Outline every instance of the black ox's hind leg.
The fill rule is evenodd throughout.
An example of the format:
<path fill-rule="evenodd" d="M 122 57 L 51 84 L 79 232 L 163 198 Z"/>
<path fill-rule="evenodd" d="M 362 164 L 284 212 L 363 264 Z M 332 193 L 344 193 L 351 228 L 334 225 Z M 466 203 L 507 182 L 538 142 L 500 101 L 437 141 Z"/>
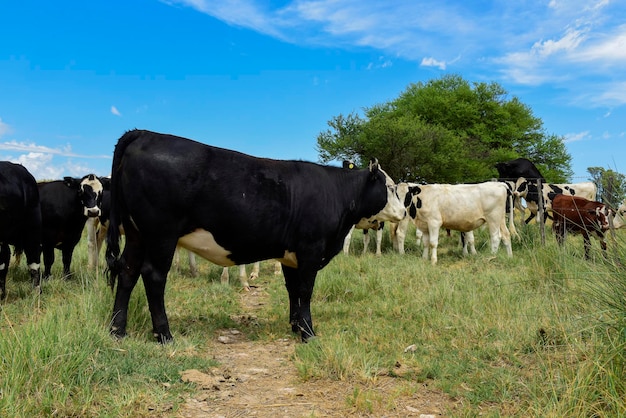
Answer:
<path fill-rule="evenodd" d="M 301 262 L 301 267 L 297 269 L 289 267 L 283 265 L 283 272 L 285 279 L 285 283 L 289 297 L 289 318 L 293 333 L 300 332 L 303 343 L 315 336 L 311 317 L 310 306 L 317 271 L 312 269 L 304 269 Z"/>
<path fill-rule="evenodd" d="M 170 330 L 164 302 L 164 295 L 168 273 L 171 266 L 176 246 L 176 240 L 169 244 L 159 240 L 146 241 L 150 241 L 143 264 L 141 268 L 141 273 L 147 298 L 153 326 L 153 336 L 162 344 L 169 342 L 173 340 Z"/>
<path fill-rule="evenodd" d="M 128 313 L 128 307 L 131 294 L 137 282 L 140 272 L 140 268 L 143 263 L 143 250 L 138 242 L 129 238 L 127 233 L 127 241 L 119 262 L 122 266 L 117 279 L 117 283 L 115 299 L 110 329 L 110 333 L 117 338 L 122 338 L 126 336 L 126 329 Z"/>

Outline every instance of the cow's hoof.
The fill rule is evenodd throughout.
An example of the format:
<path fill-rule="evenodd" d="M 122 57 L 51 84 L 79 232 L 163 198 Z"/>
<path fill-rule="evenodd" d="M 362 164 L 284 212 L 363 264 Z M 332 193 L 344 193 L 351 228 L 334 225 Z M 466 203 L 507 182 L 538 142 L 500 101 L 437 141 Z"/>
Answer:
<path fill-rule="evenodd" d="M 164 345 L 165 344 L 171 343 L 173 342 L 173 338 L 171 334 L 165 334 L 153 333 L 153 336 L 156 338 L 157 342 Z"/>
<path fill-rule="evenodd" d="M 110 334 L 114 339 L 119 340 L 120 340 L 127 336 L 126 332 L 115 327 L 112 327 L 110 330 Z"/>

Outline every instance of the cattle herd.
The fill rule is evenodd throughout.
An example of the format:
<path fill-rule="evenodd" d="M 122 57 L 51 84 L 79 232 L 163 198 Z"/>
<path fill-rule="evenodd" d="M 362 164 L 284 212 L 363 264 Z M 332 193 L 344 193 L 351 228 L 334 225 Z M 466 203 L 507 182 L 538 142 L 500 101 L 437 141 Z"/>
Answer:
<path fill-rule="evenodd" d="M 50 277 L 55 248 L 62 250 L 63 276 L 69 278 L 72 255 L 88 220 L 89 267 L 97 266 L 98 253 L 106 234 L 106 256 L 110 285 L 116 289 L 110 332 L 118 338 L 126 334 L 129 299 L 140 275 L 144 283 L 155 339 L 164 344 L 172 339 L 164 302 L 165 281 L 179 246 L 225 268 L 222 279 L 227 281 L 227 266 L 239 265 L 242 284 L 247 287 L 245 265 L 255 263 L 256 274 L 260 260 L 275 259 L 281 264 L 289 299 L 289 320 L 293 332 L 299 333 L 304 342 L 315 335 L 309 307 L 317 272 L 342 250 L 347 254 L 353 228 L 364 230 L 366 251 L 370 229 L 376 230 L 378 255 L 385 221 L 389 224 L 394 248 L 402 254 L 408 225 L 412 222 L 423 248 L 423 257 L 436 264 L 440 228 L 461 232 L 464 254 L 475 253 L 473 231 L 485 224 L 493 253 L 503 241 L 508 257 L 512 255 L 511 236 L 516 236 L 513 209 L 523 210 L 523 198 L 531 214 L 526 223 L 539 213 L 552 218 L 552 227 L 558 243 L 562 244 L 566 233 L 582 234 L 585 246 L 585 256 L 589 258 L 590 236 L 598 238 L 606 251 L 604 233 L 611 227 L 624 227 L 625 202 L 615 211 L 596 199 L 594 183 L 548 184 L 532 162 L 524 158 L 496 164 L 499 180 L 475 184 L 440 184 L 394 183 L 374 159 L 366 169 L 355 169 L 352 163 L 340 168 L 299 161 L 283 161 L 259 158 L 174 136 L 135 129 L 122 135 L 114 150 L 111 178 L 92 175 L 38 183 L 22 165 L 0 161 L 0 298 L 6 298 L 6 279 L 13 245 L 17 263 L 24 254 L 34 288 L 40 289 L 40 260 L 43 253 L 44 278 Z M 120 248 L 120 234 L 125 234 L 125 248 Z"/>

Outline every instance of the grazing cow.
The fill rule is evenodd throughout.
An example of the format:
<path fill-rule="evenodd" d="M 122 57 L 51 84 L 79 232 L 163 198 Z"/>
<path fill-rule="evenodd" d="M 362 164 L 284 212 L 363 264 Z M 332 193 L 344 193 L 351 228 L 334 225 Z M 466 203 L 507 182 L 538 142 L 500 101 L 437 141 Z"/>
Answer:
<path fill-rule="evenodd" d="M 124 134 L 116 145 L 112 164 L 110 225 L 107 237 L 107 258 L 111 284 L 117 283 L 110 333 L 118 337 L 125 336 L 130 295 L 141 274 L 152 318 L 154 336 L 162 343 L 172 340 L 164 303 L 164 293 L 167 276 L 177 243 L 216 264 L 224 266 L 239 265 L 272 258 L 281 261 L 289 298 L 289 318 L 293 332 L 300 332 L 303 342 L 315 336 L 310 311 L 310 303 L 317 272 L 341 251 L 345 236 L 360 219 L 398 221 L 404 217 L 405 209 L 397 196 L 394 181 L 374 162 L 365 170 L 347 170 L 300 161 L 283 161 L 252 157 L 238 152 L 210 146 L 180 137 L 135 129 Z M 126 237 L 124 250 L 120 257 L 119 225 L 124 225 Z"/>
<path fill-rule="evenodd" d="M 600 240 L 601 247 L 605 254 L 607 247 L 604 234 L 609 228 L 609 217 L 613 215 L 611 210 L 603 203 L 586 199 L 581 197 L 562 194 L 556 194 L 553 199 L 552 203 L 553 221 L 552 228 L 558 243 L 562 245 L 564 241 L 566 232 L 574 234 L 581 234 L 584 240 L 585 258 L 589 260 L 590 242 L 590 235 Z"/>
<path fill-rule="evenodd" d="M 98 217 L 101 213 L 102 194 L 104 187 L 102 181 L 93 173 L 80 178 L 66 177 L 62 180 L 38 183 L 41 207 L 42 223 L 42 245 L 44 264 L 44 278 L 50 277 L 51 269 L 55 259 L 54 250 L 59 248 L 62 252 L 63 275 L 66 279 L 70 274 L 70 268 L 73 252 L 81 237 L 83 229 L 88 218 Z"/>
<path fill-rule="evenodd" d="M 366 254 L 369 246 L 370 238 L 369 231 L 372 230 L 376 231 L 376 255 L 381 255 L 382 236 L 384 228 L 384 222 L 379 222 L 375 219 L 372 223 L 367 222 L 364 224 L 361 223 L 354 226 L 353 227 L 345 238 L 344 243 L 343 250 L 344 254 L 349 254 L 349 249 L 350 247 L 352 234 L 355 229 L 361 229 L 363 232 L 363 255 Z"/>
<path fill-rule="evenodd" d="M 502 240 L 508 256 L 512 256 L 510 233 L 506 225 L 506 216 L 505 209 L 507 198 L 506 186 L 500 182 L 486 182 L 475 184 L 435 184 L 419 185 L 402 183 L 398 185 L 398 194 L 405 197 L 405 204 L 408 209 L 408 213 L 415 225 L 423 234 L 423 241 L 424 245 L 423 258 L 428 259 L 429 249 L 431 253 L 430 259 L 433 265 L 437 263 L 437 251 L 439 231 L 442 227 L 448 229 L 464 232 L 470 232 L 484 224 L 489 228 L 492 254 L 496 252 Z M 474 236 L 470 236 L 468 240 L 471 245 Z"/>
<path fill-rule="evenodd" d="M 597 192 L 597 186 L 592 182 L 580 182 L 582 183 L 565 184 L 542 183 L 542 196 L 544 216 L 543 222 L 550 217 L 548 213 L 552 211 L 552 201 L 551 196 L 558 194 L 563 194 L 582 197 L 588 200 L 595 200 Z M 514 194 L 517 199 L 524 198 L 531 215 L 524 222 L 527 224 L 537 215 L 539 206 L 539 191 L 537 183 L 530 181 L 521 176 L 516 182 Z"/>
<path fill-rule="evenodd" d="M 10 261 L 10 245 L 14 246 L 25 253 L 32 282 L 35 289 L 40 286 L 41 231 L 41 218 L 39 194 L 35 178 L 21 165 L 3 161 L 0 164 L 0 299 L 4 299 L 6 295 L 6 282 Z"/>
<path fill-rule="evenodd" d="M 614 216 L 613 221 L 613 225 L 614 229 L 618 229 L 622 228 L 626 226 L 626 198 L 620 205 L 617 210 Z"/>

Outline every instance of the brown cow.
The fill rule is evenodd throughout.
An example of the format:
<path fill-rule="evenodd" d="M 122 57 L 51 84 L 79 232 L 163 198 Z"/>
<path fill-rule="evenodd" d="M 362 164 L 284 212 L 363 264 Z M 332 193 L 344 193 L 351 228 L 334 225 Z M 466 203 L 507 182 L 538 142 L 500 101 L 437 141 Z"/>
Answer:
<path fill-rule="evenodd" d="M 606 252 L 606 243 L 604 234 L 609 228 L 609 216 L 612 216 L 611 210 L 604 204 L 596 201 L 592 201 L 581 197 L 561 194 L 556 194 L 552 202 L 552 209 L 554 218 L 552 228 L 554 232 L 558 243 L 562 245 L 564 241 L 566 232 L 582 235 L 584 240 L 585 258 L 589 260 L 590 240 L 590 235 L 598 238 L 603 251 Z"/>

